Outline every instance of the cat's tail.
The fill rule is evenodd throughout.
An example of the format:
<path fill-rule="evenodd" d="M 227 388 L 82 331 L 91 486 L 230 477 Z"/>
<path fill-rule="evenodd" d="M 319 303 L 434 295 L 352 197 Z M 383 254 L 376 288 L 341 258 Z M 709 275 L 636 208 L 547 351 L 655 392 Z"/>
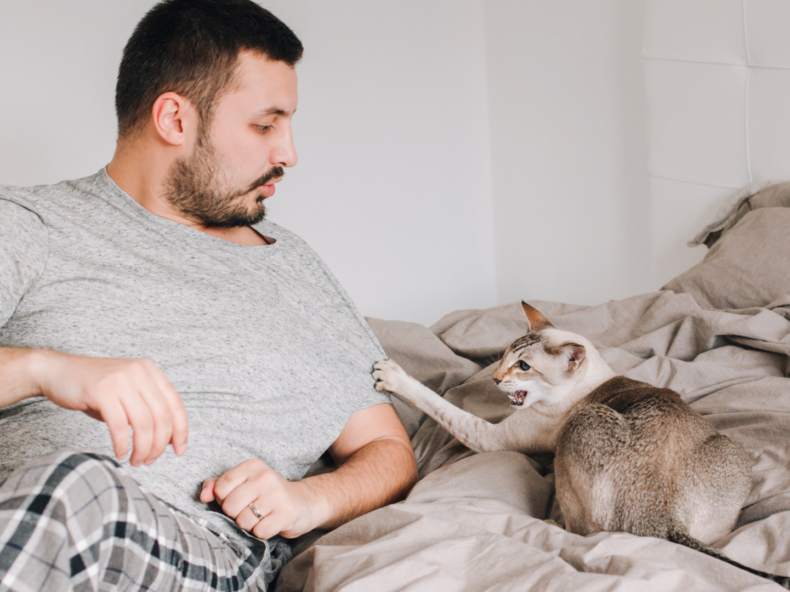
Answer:
<path fill-rule="evenodd" d="M 738 563 L 712 548 L 702 543 L 689 535 L 680 529 L 672 529 L 667 535 L 667 539 L 675 543 L 680 544 L 723 561 L 755 575 L 759 576 L 776 583 L 787 589 L 790 589 L 790 577 L 776 575 L 753 569 Z"/>

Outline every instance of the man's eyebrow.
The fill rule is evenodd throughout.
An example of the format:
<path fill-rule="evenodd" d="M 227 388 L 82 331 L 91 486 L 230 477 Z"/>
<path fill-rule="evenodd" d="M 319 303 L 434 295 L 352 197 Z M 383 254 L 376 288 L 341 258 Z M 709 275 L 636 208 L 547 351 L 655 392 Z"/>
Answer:
<path fill-rule="evenodd" d="M 269 115 L 288 116 L 289 113 L 283 109 L 275 106 L 265 109 L 256 112 L 255 115 L 256 117 L 265 116 Z M 292 115 L 297 110 L 295 110 L 289 115 Z"/>

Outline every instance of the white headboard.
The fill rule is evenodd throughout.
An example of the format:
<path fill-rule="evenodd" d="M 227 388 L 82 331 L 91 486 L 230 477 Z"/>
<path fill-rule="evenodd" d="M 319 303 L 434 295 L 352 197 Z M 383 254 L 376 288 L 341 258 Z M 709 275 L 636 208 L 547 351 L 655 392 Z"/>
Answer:
<path fill-rule="evenodd" d="M 790 180 L 790 0 L 647 0 L 644 54 L 648 113 L 649 164 L 654 276 L 660 285 L 702 259 L 705 247 L 688 248 L 684 245 L 712 218 L 727 198 L 746 184 Z"/>

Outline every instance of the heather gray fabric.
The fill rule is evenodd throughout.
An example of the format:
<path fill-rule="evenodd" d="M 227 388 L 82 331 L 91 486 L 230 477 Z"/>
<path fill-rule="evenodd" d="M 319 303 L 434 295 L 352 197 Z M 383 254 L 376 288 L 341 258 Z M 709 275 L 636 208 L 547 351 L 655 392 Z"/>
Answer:
<path fill-rule="evenodd" d="M 708 309 L 741 309 L 753 307 L 766 307 L 773 308 L 790 304 L 790 207 L 763 207 L 746 212 L 712 244 L 704 260 L 665 285 L 664 289 L 691 294 L 701 307 Z"/>
<path fill-rule="evenodd" d="M 412 439 L 422 478 L 404 501 L 366 514 L 332 531 L 299 553 L 281 572 L 276 592 L 354 590 L 521 591 L 525 590 L 654 592 L 780 590 L 778 586 L 721 561 L 667 541 L 621 533 L 600 533 L 585 537 L 569 533 L 548 519 L 561 521 L 562 514 L 553 497 L 554 476 L 549 465 L 515 452 L 472 453 L 429 418 L 424 418 Z M 529 300 L 559 328 L 588 336 L 616 372 L 659 386 L 674 389 L 718 430 L 742 444 L 752 459 L 752 488 L 734 532 L 714 543 L 723 553 L 745 565 L 782 575 L 790 574 L 790 379 L 786 375 L 790 354 L 790 319 L 775 311 L 758 308 L 731 312 L 703 310 L 690 295 L 663 291 L 589 307 L 574 306 Z M 428 328 L 380 320 L 372 324 L 391 357 L 433 385 L 444 372 L 461 368 L 457 356 L 485 364 L 501 356 L 508 344 L 525 332 L 524 316 L 519 302 L 491 309 L 459 311 L 449 314 L 430 329 L 447 348 L 442 352 Z M 444 393 L 445 400 L 494 422 L 511 412 L 507 397 L 492 382 L 493 363 Z"/>
<path fill-rule="evenodd" d="M 195 499 L 202 482 L 252 458 L 259 458 L 289 480 L 299 479 L 337 437 L 354 411 L 390 400 L 374 389 L 370 366 L 384 355 L 374 335 L 325 265 L 300 238 L 266 220 L 255 229 L 277 241 L 270 246 L 251 247 L 234 244 L 151 214 L 121 190 L 103 170 L 88 178 L 32 188 L 0 188 L 0 346 L 42 348 L 89 356 L 149 359 L 156 363 L 180 393 L 189 414 L 188 454 L 178 459 L 170 449 L 150 467 L 129 468 L 129 472 L 149 491 L 183 511 L 208 519 L 226 531 L 236 531 Z M 0 481 L 28 460 L 66 447 L 113 455 L 107 426 L 78 412 L 66 411 L 39 397 L 0 410 Z"/>

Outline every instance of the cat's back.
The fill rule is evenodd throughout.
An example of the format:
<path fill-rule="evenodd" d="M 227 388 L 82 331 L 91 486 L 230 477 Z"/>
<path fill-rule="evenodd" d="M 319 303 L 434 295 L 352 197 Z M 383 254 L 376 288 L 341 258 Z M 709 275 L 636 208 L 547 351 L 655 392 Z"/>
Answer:
<path fill-rule="evenodd" d="M 613 464 L 624 467 L 641 458 L 640 466 L 649 457 L 651 466 L 671 465 L 682 461 L 686 453 L 717 432 L 681 400 L 680 396 L 672 390 L 658 388 L 648 384 L 621 376 L 617 376 L 600 385 L 571 409 L 559 433 L 557 444 L 557 455 L 572 455 L 576 461 L 593 466 Z"/>
<path fill-rule="evenodd" d="M 740 445 L 720 434 L 673 391 L 619 376 L 599 386 L 572 409 L 559 434 L 555 466 L 560 503 L 565 502 L 572 531 L 585 534 L 602 530 L 631 532 L 640 535 L 665 537 L 671 524 L 680 524 L 697 539 L 705 541 L 715 540 L 731 527 L 750 486 L 748 458 Z"/>
<path fill-rule="evenodd" d="M 579 406 L 597 404 L 604 405 L 621 414 L 640 414 L 652 409 L 668 411 L 673 411 L 677 413 L 692 412 L 682 400 L 677 392 L 661 388 L 622 376 L 617 376 L 600 385 L 579 403 Z"/>
<path fill-rule="evenodd" d="M 636 454 L 649 455 L 656 464 L 667 466 L 684 462 L 684 458 L 700 444 L 717 433 L 715 429 L 681 399 L 678 393 L 669 389 L 660 388 L 622 376 L 617 376 L 602 384 L 576 405 L 560 433 L 560 440 L 576 440 L 580 443 L 591 439 L 595 435 L 591 425 L 608 426 L 597 438 L 609 439 L 609 434 L 618 442 L 609 442 L 612 454 L 628 451 L 631 458 Z"/>

